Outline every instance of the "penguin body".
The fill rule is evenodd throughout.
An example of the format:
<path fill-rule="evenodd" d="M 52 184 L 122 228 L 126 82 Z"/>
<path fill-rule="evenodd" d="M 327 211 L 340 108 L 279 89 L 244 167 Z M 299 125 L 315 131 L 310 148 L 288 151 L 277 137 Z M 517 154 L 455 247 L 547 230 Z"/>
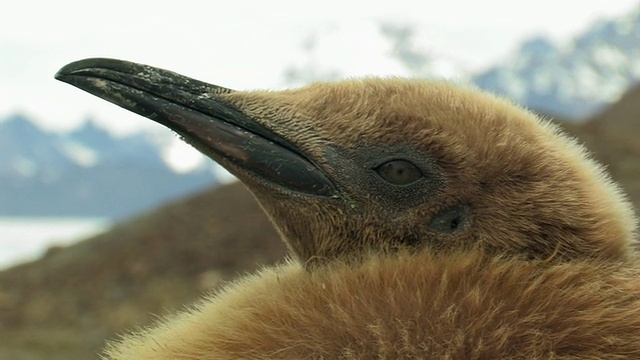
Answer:
<path fill-rule="evenodd" d="M 106 359 L 384 359 L 409 358 L 476 359 L 510 358 L 589 359 L 640 357 L 640 295 L 636 245 L 636 217 L 624 195 L 578 143 L 560 133 L 557 127 L 508 102 L 483 93 L 444 82 L 395 79 L 369 79 L 317 84 L 296 90 L 240 92 L 208 84 L 161 69 L 109 59 L 87 59 L 62 68 L 58 78 L 173 129 L 188 142 L 235 174 L 254 194 L 290 248 L 292 258 L 288 263 L 239 279 L 195 307 L 109 346 Z"/>
<path fill-rule="evenodd" d="M 488 256 L 479 252 L 437 254 L 428 251 L 421 253 L 399 253 L 388 257 L 372 256 L 358 265 L 332 264 L 321 270 L 308 272 L 295 262 L 270 268 L 230 284 L 218 294 L 203 301 L 195 307 L 136 335 L 128 336 L 107 350 L 107 359 L 464 359 L 628 359 L 640 357 L 640 278 L 637 270 L 619 264 L 596 261 L 580 261 L 550 265 L 542 261 L 521 260 Z"/>

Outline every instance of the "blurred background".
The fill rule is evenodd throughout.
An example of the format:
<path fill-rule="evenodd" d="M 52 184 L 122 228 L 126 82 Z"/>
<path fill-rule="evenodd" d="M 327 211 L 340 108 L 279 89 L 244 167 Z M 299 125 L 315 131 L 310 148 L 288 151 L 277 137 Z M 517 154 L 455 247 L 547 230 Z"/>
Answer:
<path fill-rule="evenodd" d="M 62 65 L 87 57 L 112 57 L 158 66 L 239 91 L 259 88 L 278 89 L 301 86 L 314 81 L 373 75 L 446 78 L 503 95 L 560 124 L 604 162 L 638 209 L 640 192 L 640 0 L 528 1 L 337 1 L 179 1 L 106 0 L 100 1 L 14 1 L 0 13 L 0 359 L 94 359 L 105 340 L 183 306 L 235 276 L 285 258 L 285 248 L 250 195 L 225 171 L 184 144 L 168 130 L 52 78 Z"/>

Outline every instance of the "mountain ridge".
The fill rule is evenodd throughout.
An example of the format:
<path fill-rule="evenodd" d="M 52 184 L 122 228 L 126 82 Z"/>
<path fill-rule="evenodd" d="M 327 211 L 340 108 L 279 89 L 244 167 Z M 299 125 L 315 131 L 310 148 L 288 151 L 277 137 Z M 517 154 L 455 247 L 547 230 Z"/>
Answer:
<path fill-rule="evenodd" d="M 494 66 L 471 77 L 471 81 L 484 90 L 508 97 L 530 109 L 559 116 L 569 120 L 584 120 L 593 116 L 615 102 L 628 90 L 640 82 L 640 5 L 623 16 L 597 21 L 584 31 L 565 43 L 557 44 L 542 36 L 533 37 L 526 40 L 507 58 Z"/>
<path fill-rule="evenodd" d="M 215 186 L 219 182 L 215 173 L 216 166 L 211 160 L 189 171 L 177 171 L 163 156 L 170 144 L 171 139 L 158 140 L 147 133 L 139 133 L 117 138 L 91 121 L 74 130 L 64 133 L 50 132 L 42 129 L 26 116 L 15 114 L 0 122 L 0 163 L 4 164 L 0 169 L 0 216 L 62 216 L 123 218 L 210 186 Z"/>

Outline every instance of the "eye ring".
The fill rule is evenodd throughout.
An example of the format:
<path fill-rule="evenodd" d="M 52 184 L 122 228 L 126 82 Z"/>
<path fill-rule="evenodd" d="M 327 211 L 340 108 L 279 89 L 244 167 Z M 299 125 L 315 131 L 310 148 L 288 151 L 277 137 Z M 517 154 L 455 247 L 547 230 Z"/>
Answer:
<path fill-rule="evenodd" d="M 374 168 L 376 172 L 382 179 L 391 184 L 396 185 L 408 185 L 417 181 L 424 176 L 423 174 L 417 166 L 408 161 L 400 159 L 395 159 L 386 162 Z"/>

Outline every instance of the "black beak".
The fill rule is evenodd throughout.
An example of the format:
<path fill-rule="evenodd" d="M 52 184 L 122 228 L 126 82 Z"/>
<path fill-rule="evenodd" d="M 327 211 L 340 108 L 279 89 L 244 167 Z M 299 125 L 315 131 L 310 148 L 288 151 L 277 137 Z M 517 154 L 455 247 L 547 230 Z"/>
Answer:
<path fill-rule="evenodd" d="M 170 71 L 120 60 L 95 58 L 78 61 L 67 65 L 58 71 L 54 78 L 68 83 L 99 97 L 168 127 L 181 135 L 184 139 L 206 155 L 219 162 L 241 178 L 242 172 L 247 172 L 267 183 L 298 193 L 316 196 L 329 197 L 337 195 L 337 189 L 320 167 L 293 144 L 247 116 L 241 111 L 223 101 L 220 95 L 233 92 L 229 89 L 195 80 Z"/>

